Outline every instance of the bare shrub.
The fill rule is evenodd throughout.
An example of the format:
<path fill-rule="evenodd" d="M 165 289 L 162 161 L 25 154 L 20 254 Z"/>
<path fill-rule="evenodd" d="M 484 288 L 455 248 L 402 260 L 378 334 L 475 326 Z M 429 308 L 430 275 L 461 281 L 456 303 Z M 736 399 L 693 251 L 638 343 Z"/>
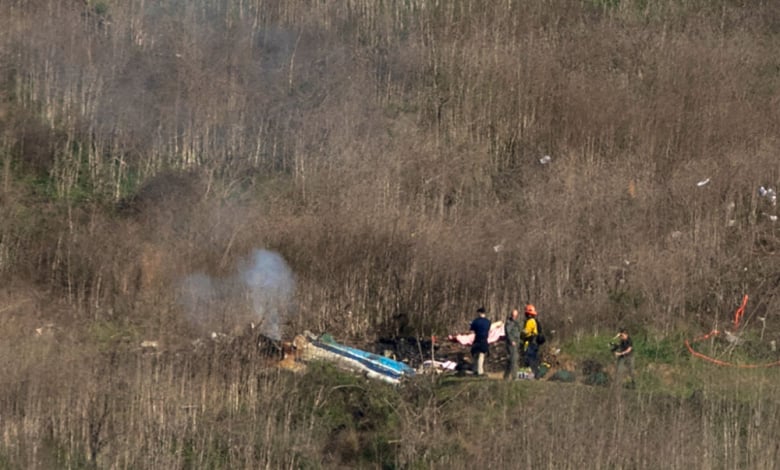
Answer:
<path fill-rule="evenodd" d="M 558 468 L 742 467 L 771 468 L 776 456 L 776 403 L 760 392 L 739 395 L 722 384 L 765 392 L 777 377 L 736 373 L 701 379 L 697 393 L 654 390 L 633 395 L 580 386 L 549 388 L 467 384 L 462 388 L 431 381 L 394 394 L 328 371 L 296 377 L 269 369 L 247 340 L 225 345 L 208 339 L 210 332 L 240 336 L 253 314 L 250 295 L 235 278 L 257 249 L 276 253 L 289 267 L 297 286 L 282 337 L 311 330 L 367 341 L 384 334 L 443 335 L 465 331 L 476 307 L 487 306 L 492 319 L 502 319 L 510 307 L 533 302 L 560 340 L 632 323 L 652 338 L 727 326 L 742 295 L 752 296 L 745 329 L 762 355 L 778 332 L 778 209 L 757 187 L 780 189 L 777 6 L 724 2 L 367 2 L 194 1 L 190 2 L 10 0 L 0 4 L 0 259 L 3 377 L 0 464 L 20 467 L 273 468 L 368 466 L 469 468 L 474 460 L 499 468 L 540 465 Z M 196 322 L 180 298 L 181 284 L 194 278 L 191 289 L 208 301 Z M 153 353 L 138 350 L 142 338 L 166 345 Z M 48 339 L 28 336 L 52 322 Z M 520 446 L 523 455 L 508 456 L 504 449 Z"/>

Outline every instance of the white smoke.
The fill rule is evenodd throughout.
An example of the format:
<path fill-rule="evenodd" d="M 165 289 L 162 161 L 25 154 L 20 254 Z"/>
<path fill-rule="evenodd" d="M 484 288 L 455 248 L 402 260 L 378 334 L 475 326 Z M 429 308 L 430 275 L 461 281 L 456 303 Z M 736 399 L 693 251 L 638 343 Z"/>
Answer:
<path fill-rule="evenodd" d="M 294 276 L 284 260 L 279 254 L 265 250 L 256 250 L 253 254 L 249 265 L 241 274 L 242 280 L 248 289 L 253 309 L 262 332 L 273 339 L 281 339 L 281 330 L 284 319 L 289 314 L 294 290 Z"/>
<path fill-rule="evenodd" d="M 236 323 L 245 318 L 242 312 L 251 311 L 250 319 L 262 333 L 271 338 L 280 340 L 285 321 L 292 312 L 292 303 L 295 287 L 294 276 L 284 259 L 277 253 L 266 250 L 255 250 L 236 275 L 226 279 L 213 278 L 203 273 L 196 273 L 185 278 L 180 287 L 179 299 L 190 321 L 200 327 L 223 329 L 232 327 Z"/>

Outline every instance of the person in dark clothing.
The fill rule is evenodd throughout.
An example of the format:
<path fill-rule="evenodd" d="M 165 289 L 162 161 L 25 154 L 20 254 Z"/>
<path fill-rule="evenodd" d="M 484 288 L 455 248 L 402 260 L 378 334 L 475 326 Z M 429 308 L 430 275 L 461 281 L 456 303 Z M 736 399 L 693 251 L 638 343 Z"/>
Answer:
<path fill-rule="evenodd" d="M 477 310 L 478 316 L 471 322 L 470 331 L 474 332 L 475 336 L 471 349 L 473 361 L 473 370 L 476 376 L 484 376 L 484 360 L 489 351 L 488 337 L 491 324 L 490 320 L 486 318 L 486 311 L 482 306 Z"/>
<path fill-rule="evenodd" d="M 521 344 L 521 334 L 522 328 L 518 320 L 519 314 L 519 310 L 515 308 L 511 313 L 505 324 L 505 340 L 508 358 L 507 366 L 503 378 L 506 380 L 516 380 L 518 375 L 519 352 L 519 348 Z"/>
<path fill-rule="evenodd" d="M 616 359 L 616 382 L 620 383 L 624 380 L 626 373 L 630 380 L 625 386 L 635 388 L 634 365 L 634 352 L 631 338 L 626 328 L 621 328 L 618 334 L 619 343 L 617 345 L 614 352 Z"/>

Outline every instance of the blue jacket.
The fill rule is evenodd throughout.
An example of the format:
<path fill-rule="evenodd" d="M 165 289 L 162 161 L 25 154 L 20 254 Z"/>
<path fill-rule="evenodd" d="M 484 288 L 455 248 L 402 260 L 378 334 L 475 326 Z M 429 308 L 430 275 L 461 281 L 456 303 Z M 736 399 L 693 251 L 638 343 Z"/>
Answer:
<path fill-rule="evenodd" d="M 475 334 L 475 338 L 471 350 L 472 353 L 487 353 L 489 349 L 488 341 L 488 337 L 491 325 L 490 320 L 484 317 L 478 317 L 472 321 L 470 328 Z"/>

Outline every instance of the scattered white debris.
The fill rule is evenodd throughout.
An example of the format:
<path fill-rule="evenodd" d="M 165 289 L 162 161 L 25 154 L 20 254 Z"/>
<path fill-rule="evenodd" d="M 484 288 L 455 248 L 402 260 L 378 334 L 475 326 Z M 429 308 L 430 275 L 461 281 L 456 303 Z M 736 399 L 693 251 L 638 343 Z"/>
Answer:
<path fill-rule="evenodd" d="M 503 251 L 504 247 L 503 244 L 499 244 L 494 246 L 493 247 L 493 251 L 497 253 Z"/>
<path fill-rule="evenodd" d="M 421 371 L 440 370 L 456 370 L 457 363 L 449 360 L 445 361 L 425 360 L 422 365 Z"/>
<path fill-rule="evenodd" d="M 212 332 L 210 336 L 212 340 L 216 341 L 225 340 L 229 339 L 229 336 L 223 333 L 219 332 Z"/>
<path fill-rule="evenodd" d="M 681 231 L 677 230 L 676 230 L 671 233 L 671 237 L 672 239 L 676 239 L 680 238 L 683 234 Z"/>
<path fill-rule="evenodd" d="M 778 218 L 778 216 L 776 215 L 770 215 L 769 218 L 772 222 L 776 222 Z"/>
<path fill-rule="evenodd" d="M 735 211 L 736 205 L 734 201 L 729 201 L 725 208 L 726 214 L 725 212 L 725 217 L 727 221 L 727 226 L 732 227 L 736 225 Z"/>
<path fill-rule="evenodd" d="M 140 343 L 141 348 L 148 349 L 156 349 L 160 346 L 159 345 L 158 341 L 149 340 L 145 340 Z"/>
<path fill-rule="evenodd" d="M 549 155 L 544 155 L 539 161 L 540 163 L 544 165 L 550 163 L 551 161 L 551 156 Z"/>
<path fill-rule="evenodd" d="M 701 187 L 705 186 L 711 182 L 710 178 L 707 178 L 698 182 L 697 181 L 697 186 L 700 187 Z"/>
<path fill-rule="evenodd" d="M 733 333 L 728 331 L 724 331 L 726 339 L 729 343 L 733 344 L 738 345 L 742 342 L 741 338 L 737 335 Z"/>
<path fill-rule="evenodd" d="M 777 202 L 777 195 L 775 189 L 771 188 L 766 188 L 762 185 L 758 190 L 759 196 L 767 198 L 770 203 L 774 206 Z"/>
<path fill-rule="evenodd" d="M 35 329 L 35 337 L 52 337 L 55 332 L 55 325 L 52 323 L 48 323 Z"/>

